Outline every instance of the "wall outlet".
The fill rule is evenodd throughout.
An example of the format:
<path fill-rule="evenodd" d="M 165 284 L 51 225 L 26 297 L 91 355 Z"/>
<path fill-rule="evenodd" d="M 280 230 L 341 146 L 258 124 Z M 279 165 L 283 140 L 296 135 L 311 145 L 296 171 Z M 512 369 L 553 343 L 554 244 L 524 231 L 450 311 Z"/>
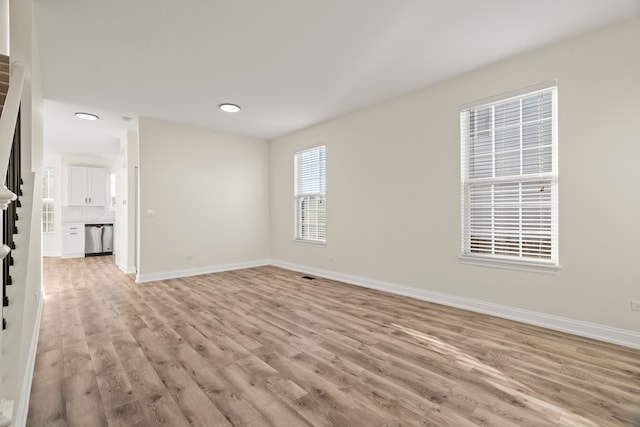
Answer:
<path fill-rule="evenodd" d="M 631 303 L 631 309 L 636 311 L 640 311 L 640 300 L 632 300 Z"/>

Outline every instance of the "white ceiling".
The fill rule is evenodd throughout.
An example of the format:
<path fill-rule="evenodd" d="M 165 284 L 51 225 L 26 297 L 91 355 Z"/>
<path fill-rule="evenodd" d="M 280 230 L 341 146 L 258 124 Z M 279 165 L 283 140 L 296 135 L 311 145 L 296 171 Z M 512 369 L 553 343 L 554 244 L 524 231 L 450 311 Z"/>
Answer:
<path fill-rule="evenodd" d="M 88 110 L 75 104 L 64 103 L 45 98 L 44 107 L 45 120 L 44 127 L 46 150 L 57 153 L 77 154 L 114 159 L 119 153 L 119 142 L 124 130 L 137 130 L 137 118 L 131 114 L 120 114 L 92 107 L 88 109 L 91 113 L 99 116 L 99 121 L 92 121 L 82 120 L 75 117 L 75 112 L 84 112 Z"/>
<path fill-rule="evenodd" d="M 107 140 L 115 145 L 113 131 L 132 125 L 117 119 L 122 115 L 154 117 L 264 139 L 275 138 L 391 97 L 405 93 L 500 60 L 633 15 L 640 15 L 640 0 L 233 0 L 107 0 L 35 0 L 36 29 L 46 99 L 45 145 L 60 150 L 103 150 Z M 108 137 L 100 132 L 85 133 L 87 123 L 62 116 L 81 109 L 115 118 L 93 128 L 114 126 Z M 235 114 L 223 113 L 216 108 L 223 101 L 241 104 L 243 112 Z"/>

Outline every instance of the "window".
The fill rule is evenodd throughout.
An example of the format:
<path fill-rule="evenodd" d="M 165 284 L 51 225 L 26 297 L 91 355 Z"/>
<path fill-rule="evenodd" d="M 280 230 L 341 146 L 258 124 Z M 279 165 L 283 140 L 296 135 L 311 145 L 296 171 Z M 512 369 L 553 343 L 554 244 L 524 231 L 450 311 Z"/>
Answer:
<path fill-rule="evenodd" d="M 55 189 L 54 168 L 48 167 L 43 169 L 42 206 L 42 228 L 43 232 L 48 233 L 54 232 L 54 199 Z"/>
<path fill-rule="evenodd" d="M 462 260 L 487 261 L 502 265 L 517 264 L 555 269 L 558 265 L 557 94 L 555 83 L 548 83 L 497 99 L 471 104 L 461 109 L 462 211 Z"/>
<path fill-rule="evenodd" d="M 299 240 L 320 243 L 326 243 L 326 198 L 325 147 L 321 146 L 295 153 L 295 238 Z"/>

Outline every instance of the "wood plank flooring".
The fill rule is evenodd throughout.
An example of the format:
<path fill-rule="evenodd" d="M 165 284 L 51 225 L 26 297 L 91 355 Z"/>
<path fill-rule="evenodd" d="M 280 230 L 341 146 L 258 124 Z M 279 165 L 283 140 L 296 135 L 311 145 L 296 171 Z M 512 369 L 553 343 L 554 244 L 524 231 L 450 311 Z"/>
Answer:
<path fill-rule="evenodd" d="M 636 426 L 640 416 L 640 351 L 465 311 L 378 292 L 320 278 L 311 281 L 294 272 L 270 266 L 138 285 L 114 266 L 112 256 L 64 260 L 46 257 L 44 264 L 46 299 L 41 325 L 27 426 L 438 426 Z"/>

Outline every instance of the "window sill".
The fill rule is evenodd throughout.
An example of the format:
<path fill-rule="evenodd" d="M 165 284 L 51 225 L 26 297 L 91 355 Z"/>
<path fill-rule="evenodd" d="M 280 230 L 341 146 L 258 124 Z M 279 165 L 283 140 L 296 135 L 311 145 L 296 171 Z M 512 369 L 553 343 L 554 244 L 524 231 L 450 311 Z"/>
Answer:
<path fill-rule="evenodd" d="M 460 260 L 463 264 L 467 264 L 493 268 L 498 268 L 530 272 L 557 275 L 562 267 L 549 262 L 543 262 L 516 260 L 483 256 L 465 255 L 460 255 Z"/>
<path fill-rule="evenodd" d="M 295 239 L 294 238 L 294 243 L 305 245 L 318 247 L 322 247 L 326 246 L 326 242 L 315 241 L 311 240 Z"/>

